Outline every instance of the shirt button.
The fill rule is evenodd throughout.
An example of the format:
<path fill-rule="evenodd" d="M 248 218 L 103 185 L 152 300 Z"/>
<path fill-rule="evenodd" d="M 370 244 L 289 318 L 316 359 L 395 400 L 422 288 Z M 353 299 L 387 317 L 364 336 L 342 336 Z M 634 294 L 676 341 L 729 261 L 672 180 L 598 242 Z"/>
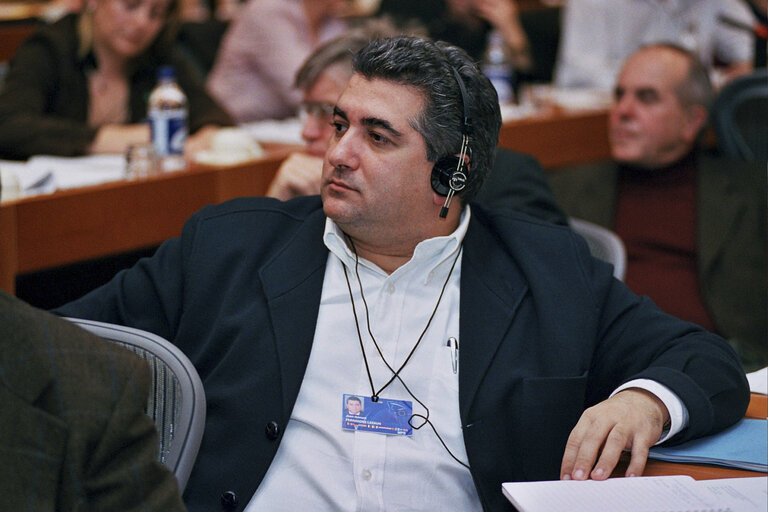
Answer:
<path fill-rule="evenodd" d="M 266 424 L 265 431 L 267 437 L 271 440 L 275 440 L 278 438 L 280 431 L 278 423 L 275 421 L 271 421 Z"/>
<path fill-rule="evenodd" d="M 371 480 L 372 474 L 370 470 L 366 469 L 362 471 L 362 476 L 364 480 L 369 481 Z"/>
<path fill-rule="evenodd" d="M 228 510 L 233 509 L 237 506 L 238 500 L 237 496 L 235 492 L 230 490 L 231 491 L 225 491 L 221 496 L 221 502 L 223 507 Z"/>
<path fill-rule="evenodd" d="M 395 292 L 395 288 L 394 284 L 390 283 L 387 287 L 387 291 L 389 294 L 393 294 Z"/>

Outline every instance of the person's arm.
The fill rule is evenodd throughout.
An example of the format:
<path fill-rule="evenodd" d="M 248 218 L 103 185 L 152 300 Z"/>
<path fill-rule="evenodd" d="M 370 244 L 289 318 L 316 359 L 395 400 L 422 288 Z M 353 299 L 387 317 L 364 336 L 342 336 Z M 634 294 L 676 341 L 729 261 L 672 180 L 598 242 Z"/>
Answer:
<path fill-rule="evenodd" d="M 501 33 L 511 51 L 512 62 L 516 70 L 529 71 L 533 65 L 527 36 L 520 22 L 516 0 L 475 0 L 475 7 L 480 15 Z"/>
<path fill-rule="evenodd" d="M 73 91 L 75 86 L 70 79 L 63 85 L 63 74 L 68 63 L 57 57 L 56 49 L 51 47 L 51 40 L 34 36 L 20 46 L 12 60 L 0 94 L 0 158 L 25 159 L 36 154 L 47 154 L 65 156 L 73 156 L 85 154 L 95 135 L 97 130 L 87 125 L 87 114 L 86 110 L 87 90 L 83 89 L 82 94 L 74 92 L 68 107 L 73 114 L 82 105 L 82 121 L 75 117 L 49 112 L 50 106 L 60 100 L 59 95 L 64 91 Z"/>
<path fill-rule="evenodd" d="M 123 125 L 112 124 L 102 126 L 99 128 L 91 144 L 86 149 L 86 153 L 92 154 L 107 153 L 125 153 L 130 145 L 135 144 L 145 144 L 151 142 L 151 131 L 148 124 L 137 124 Z"/>
<path fill-rule="evenodd" d="M 91 510 L 152 511 L 181 511 L 185 509 L 180 497 L 177 482 L 172 472 L 157 460 L 158 436 L 154 423 L 144 410 L 149 392 L 150 376 L 149 369 L 145 361 L 127 353 L 123 357 L 116 353 L 113 362 L 116 378 L 113 384 L 118 395 L 108 420 L 99 439 L 89 447 L 88 463 L 84 470 L 85 493 L 88 498 L 87 508 Z"/>
<path fill-rule="evenodd" d="M 634 388 L 623 390 L 607 399 L 601 399 L 622 384 L 638 379 L 647 379 L 661 384 L 681 400 L 689 417 L 688 425 L 671 438 L 670 442 L 679 442 L 714 433 L 734 423 L 743 416 L 750 398 L 743 370 L 736 354 L 725 340 L 696 326 L 665 314 L 648 299 L 634 295 L 620 282 L 614 279 L 605 279 L 604 270 L 594 273 L 602 265 L 586 259 L 584 268 L 588 280 L 595 283 L 596 306 L 601 313 L 600 338 L 593 357 L 590 371 L 591 391 L 587 399 L 588 407 L 572 431 L 562 460 L 561 479 L 607 478 L 613 470 L 623 449 L 631 450 L 632 456 L 626 474 L 641 475 L 644 468 L 649 448 L 659 441 L 669 416 L 669 411 L 657 396 L 645 390 Z"/>
<path fill-rule="evenodd" d="M 266 194 L 269 197 L 273 197 L 284 201 L 299 196 L 320 194 L 320 181 L 323 162 L 321 158 L 302 153 L 292 153 L 281 165 L 271 183 Z"/>

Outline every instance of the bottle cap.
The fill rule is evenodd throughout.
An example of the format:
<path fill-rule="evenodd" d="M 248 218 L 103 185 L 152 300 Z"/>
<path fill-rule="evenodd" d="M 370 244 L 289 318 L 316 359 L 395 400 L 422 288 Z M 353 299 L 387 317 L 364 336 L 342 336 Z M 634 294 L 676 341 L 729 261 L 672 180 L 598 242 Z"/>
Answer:
<path fill-rule="evenodd" d="M 166 79 L 175 79 L 175 70 L 173 66 L 167 65 L 163 65 L 158 68 L 157 75 L 159 80 Z"/>

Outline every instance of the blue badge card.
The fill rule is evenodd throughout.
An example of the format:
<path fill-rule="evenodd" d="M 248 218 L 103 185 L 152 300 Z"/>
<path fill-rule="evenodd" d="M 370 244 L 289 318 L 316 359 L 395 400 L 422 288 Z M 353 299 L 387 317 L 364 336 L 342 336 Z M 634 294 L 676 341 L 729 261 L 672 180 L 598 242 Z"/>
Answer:
<path fill-rule="evenodd" d="M 390 435 L 412 435 L 412 428 L 409 424 L 409 419 L 412 414 L 412 401 L 380 398 L 377 402 L 373 402 L 369 396 L 344 394 L 342 406 L 342 429 L 364 431 Z"/>

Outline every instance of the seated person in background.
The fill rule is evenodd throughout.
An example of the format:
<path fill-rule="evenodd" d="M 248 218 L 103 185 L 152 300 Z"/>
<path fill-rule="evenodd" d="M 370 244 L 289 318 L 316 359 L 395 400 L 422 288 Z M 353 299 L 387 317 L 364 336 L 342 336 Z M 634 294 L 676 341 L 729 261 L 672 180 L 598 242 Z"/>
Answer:
<path fill-rule="evenodd" d="M 165 63 L 175 67 L 179 84 L 188 97 L 190 134 L 185 150 L 189 154 L 205 148 L 216 127 L 232 124 L 232 119 L 205 93 L 204 86 L 188 63 L 173 47 L 172 41 L 177 9 L 177 0 L 88 0 L 82 13 L 68 15 L 50 26 L 44 26 L 21 45 L 11 62 L 0 97 L 0 158 L 25 159 L 36 154 L 75 156 L 96 153 L 123 153 L 130 144 L 150 142 L 150 126 L 142 121 L 146 118 L 148 95 L 157 83 L 157 68 Z"/>
<path fill-rule="evenodd" d="M 322 43 L 340 35 L 347 30 L 347 24 L 339 17 L 347 6 L 347 0 L 249 0 L 242 8 L 225 33 L 213 67 L 208 77 L 207 86 L 212 96 L 240 123 L 269 119 L 281 119 L 295 115 L 301 99 L 301 93 L 293 87 L 294 77 L 301 64 L 314 49 Z"/>
<path fill-rule="evenodd" d="M 62 319 L 32 307 L 0 290 L 0 450 L 0 509 L 6 511 L 61 511 L 90 510 L 171 512 L 184 510 L 174 474 L 157 460 L 158 440 L 153 420 L 145 413 L 151 375 L 146 362 L 131 352 L 96 337 Z"/>
<path fill-rule="evenodd" d="M 561 37 L 555 72 L 555 84 L 561 87 L 595 87 L 607 90 L 613 87 L 619 70 L 624 60 L 642 45 L 659 42 L 674 42 L 695 52 L 709 69 L 717 63 L 725 66 L 726 77 L 732 77 L 750 71 L 752 67 L 753 45 L 751 33 L 727 25 L 718 19 L 721 14 L 752 25 L 753 16 L 742 0 L 569 0 L 564 7 Z"/>
<path fill-rule="evenodd" d="M 707 110 L 713 96 L 707 72 L 695 55 L 677 46 L 653 44 L 634 53 L 626 62 L 618 78 L 609 119 L 610 148 L 614 161 L 591 164 L 548 174 L 558 202 L 569 215 L 591 221 L 613 230 L 623 239 L 629 255 L 625 283 L 636 293 L 649 296 L 662 310 L 718 333 L 730 340 L 749 369 L 768 365 L 766 274 L 766 171 L 755 165 L 716 158 L 703 152 L 696 144 L 707 121 Z"/>
<path fill-rule="evenodd" d="M 720 337 L 668 315 L 612 277 L 612 266 L 591 257 L 585 243 L 571 229 L 519 215 L 489 213 L 471 202 L 492 166 L 501 119 L 497 93 L 469 56 L 455 46 L 418 38 L 401 37 L 373 41 L 354 56 L 354 74 L 334 107 L 334 133 L 324 160 L 321 194 L 282 202 L 267 197 L 244 198 L 203 209 L 187 223 L 180 238 L 167 241 L 157 252 L 94 292 L 59 309 L 58 313 L 139 327 L 166 337 L 188 354 L 202 375 L 208 404 L 205 436 L 184 497 L 189 510 L 285 511 L 308 510 L 417 510 L 504 511 L 510 508 L 499 487 L 508 480 L 608 478 L 625 448 L 633 452 L 626 474 L 642 474 L 650 445 L 667 440 L 682 441 L 722 430 L 744 416 L 749 397 L 745 375 L 732 348 Z M 410 419 L 415 427 L 409 437 L 342 429 L 344 395 L 369 396 L 383 407 L 398 404 L 398 419 Z M 457 193 L 446 207 L 443 187 L 433 184 L 436 162 L 449 169 Z M 452 372 L 452 346 L 458 347 L 458 363 Z M 464 163 L 458 171 L 444 160 Z"/>
<path fill-rule="evenodd" d="M 323 158 L 336 128 L 331 123 L 333 116 L 333 108 L 352 74 L 352 57 L 369 42 L 374 34 L 390 34 L 395 32 L 386 24 L 371 22 L 366 29 L 355 29 L 320 46 L 305 62 L 296 74 L 296 87 L 302 91 L 303 99 L 300 109 L 303 113 L 302 137 L 306 144 L 303 152 L 293 153 L 282 163 L 268 189 L 267 196 L 285 200 L 304 195 L 320 194 Z M 478 202 L 495 211 L 519 211 L 554 223 L 567 224 L 567 218 L 554 199 L 543 170 L 537 160 L 531 156 L 504 149 L 498 149 L 492 171 L 477 197 Z"/>
<path fill-rule="evenodd" d="M 530 71 L 533 65 L 529 49 L 529 42 L 520 22 L 516 0 L 382 0 L 377 14 L 389 16 L 397 23 L 407 29 L 412 23 L 414 28 L 423 27 L 431 39 L 447 41 L 467 51 L 475 60 L 480 61 L 486 49 L 488 35 L 491 30 L 496 30 L 501 34 L 509 49 L 514 68 L 518 71 Z"/>
<path fill-rule="evenodd" d="M 269 187 L 266 196 L 286 200 L 303 195 L 320 194 L 320 181 L 323 159 L 334 130 L 331 123 L 334 105 L 346 86 L 352 72 L 352 56 L 372 40 L 374 35 L 379 33 L 376 28 L 369 29 L 354 29 L 321 45 L 307 59 L 296 73 L 295 86 L 301 92 L 302 101 L 299 107 L 300 116 L 303 120 L 301 135 L 306 144 L 302 152 L 293 153 L 282 163 Z"/>

